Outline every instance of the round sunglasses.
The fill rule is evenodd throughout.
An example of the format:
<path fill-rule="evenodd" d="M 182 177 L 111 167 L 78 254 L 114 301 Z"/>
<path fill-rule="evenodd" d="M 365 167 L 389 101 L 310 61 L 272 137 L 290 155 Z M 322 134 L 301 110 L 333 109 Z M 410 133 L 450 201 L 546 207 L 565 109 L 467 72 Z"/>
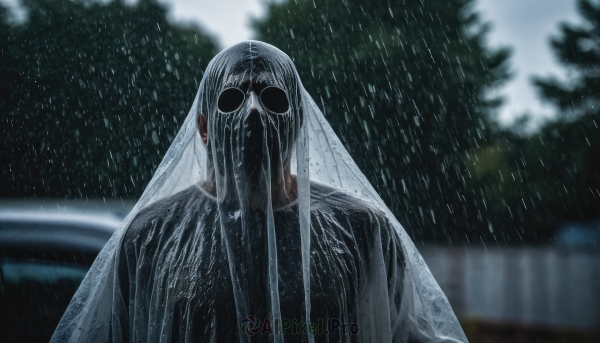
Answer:
<path fill-rule="evenodd" d="M 269 86 L 262 90 L 259 97 L 261 102 L 265 109 L 276 114 L 281 114 L 286 113 L 289 109 L 289 103 L 287 95 L 283 89 L 273 86 Z M 230 113 L 239 109 L 245 100 L 245 94 L 240 88 L 231 87 L 222 91 L 218 98 L 218 109 L 223 113 Z"/>

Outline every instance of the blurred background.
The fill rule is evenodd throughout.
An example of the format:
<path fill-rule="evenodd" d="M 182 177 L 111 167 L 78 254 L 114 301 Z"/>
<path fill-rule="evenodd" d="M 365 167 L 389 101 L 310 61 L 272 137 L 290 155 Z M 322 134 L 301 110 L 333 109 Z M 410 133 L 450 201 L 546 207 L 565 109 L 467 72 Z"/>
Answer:
<path fill-rule="evenodd" d="M 97 223 L 123 219 L 141 194 L 188 112 L 207 64 L 218 51 L 246 39 L 258 39 L 279 47 L 294 60 L 302 81 L 352 156 L 417 245 L 447 295 L 471 342 L 600 342 L 600 2 L 596 0 L 445 0 L 356 1 L 352 0 L 203 1 L 197 0 L 0 0 L 0 26 L 0 239 L 3 291 L 0 305 L 19 307 L 7 290 L 19 291 L 18 283 L 31 282 L 42 288 L 55 281 L 18 264 L 46 258 L 50 249 L 66 249 L 67 241 L 52 247 L 26 237 L 17 241 L 7 232 L 21 221 L 32 227 L 89 224 L 89 217 L 99 218 Z M 73 245 L 65 256 L 44 264 L 89 268 L 95 249 L 86 258 L 70 259 L 80 249 Z M 3 322 L 27 332 L 26 318 L 5 314 Z M 5 325 L 0 339 L 18 341 L 19 336 Z M 56 316 L 40 314 L 50 333 Z M 65 277 L 80 280 L 70 270 Z"/>

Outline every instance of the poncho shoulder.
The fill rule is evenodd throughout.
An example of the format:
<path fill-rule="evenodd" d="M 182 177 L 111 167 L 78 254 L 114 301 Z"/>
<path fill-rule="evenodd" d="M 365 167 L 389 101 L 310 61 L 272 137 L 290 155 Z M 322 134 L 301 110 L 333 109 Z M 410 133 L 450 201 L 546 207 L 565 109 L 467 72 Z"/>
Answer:
<path fill-rule="evenodd" d="M 159 226 L 166 221 L 181 221 L 187 219 L 215 220 L 217 209 L 216 198 L 207 193 L 200 184 L 196 184 L 171 196 L 158 201 L 141 210 L 133 220 L 125 236 L 125 241 L 132 237 L 145 236 L 149 233 L 148 230 L 153 226 Z M 347 227 L 356 230 L 362 230 L 367 222 L 375 222 L 381 224 L 381 228 L 390 228 L 388 220 L 383 212 L 370 202 L 335 188 L 311 181 L 311 218 L 316 215 L 343 219 L 350 224 L 360 224 Z M 297 211 L 297 202 L 295 201 L 285 206 L 274 210 L 276 212 Z"/>

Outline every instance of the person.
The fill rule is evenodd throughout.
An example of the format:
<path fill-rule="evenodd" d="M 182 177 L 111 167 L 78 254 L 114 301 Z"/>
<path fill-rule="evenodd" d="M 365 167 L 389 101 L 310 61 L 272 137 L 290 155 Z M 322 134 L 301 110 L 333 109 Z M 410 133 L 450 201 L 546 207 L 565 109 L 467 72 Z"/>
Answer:
<path fill-rule="evenodd" d="M 207 67 L 192 109 L 151 182 L 119 231 L 108 242 L 79 288 L 55 332 L 51 342 L 425 342 L 467 342 L 449 304 L 406 233 L 358 169 L 304 88 L 290 58 L 272 45 L 250 40 L 220 52 Z"/>

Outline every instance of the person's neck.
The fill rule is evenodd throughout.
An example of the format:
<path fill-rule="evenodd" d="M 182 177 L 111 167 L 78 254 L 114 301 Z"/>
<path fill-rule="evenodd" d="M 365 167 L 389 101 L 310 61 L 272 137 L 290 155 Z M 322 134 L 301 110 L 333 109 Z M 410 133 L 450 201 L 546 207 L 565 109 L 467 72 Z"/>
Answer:
<path fill-rule="evenodd" d="M 296 176 L 291 174 L 290 170 L 287 167 L 283 174 L 283 179 L 276 180 L 272 180 L 271 185 L 271 200 L 273 208 L 279 208 L 287 205 L 296 200 L 298 195 L 297 183 Z M 208 193 L 216 197 L 217 194 L 216 183 L 213 177 L 202 184 L 203 189 Z"/>
<path fill-rule="evenodd" d="M 296 200 L 298 194 L 296 176 L 291 174 L 288 170 L 284 175 L 282 182 L 272 183 L 271 188 L 271 194 L 272 204 L 273 208 L 277 208 L 285 206 L 292 202 Z"/>

